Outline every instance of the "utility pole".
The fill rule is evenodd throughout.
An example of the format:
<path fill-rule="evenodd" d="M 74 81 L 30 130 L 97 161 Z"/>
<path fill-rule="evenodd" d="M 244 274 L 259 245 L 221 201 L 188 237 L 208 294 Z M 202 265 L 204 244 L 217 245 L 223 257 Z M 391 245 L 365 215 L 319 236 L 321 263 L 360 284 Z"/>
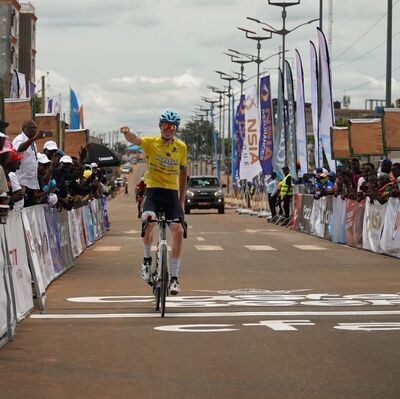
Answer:
<path fill-rule="evenodd" d="M 46 104 L 46 93 L 45 82 L 45 78 L 44 74 L 41 78 L 41 89 L 42 93 L 41 100 L 41 112 L 44 113 L 46 112 L 46 108 L 45 110 Z"/>
<path fill-rule="evenodd" d="M 392 14 L 393 8 L 393 0 L 388 0 L 387 24 L 387 44 L 386 77 L 386 107 L 391 107 L 391 102 L 392 104 L 391 98 L 392 64 L 392 26 L 393 12 Z"/>

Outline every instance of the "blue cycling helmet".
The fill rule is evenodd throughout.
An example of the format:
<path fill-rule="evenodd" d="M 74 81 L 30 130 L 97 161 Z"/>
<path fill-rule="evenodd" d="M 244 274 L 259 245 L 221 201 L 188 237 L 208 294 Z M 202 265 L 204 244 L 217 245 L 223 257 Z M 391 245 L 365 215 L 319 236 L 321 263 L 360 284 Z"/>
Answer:
<path fill-rule="evenodd" d="M 181 120 L 179 114 L 173 111 L 166 111 L 161 114 L 159 122 L 160 126 L 163 123 L 171 123 L 177 126 L 177 128 L 179 127 Z"/>

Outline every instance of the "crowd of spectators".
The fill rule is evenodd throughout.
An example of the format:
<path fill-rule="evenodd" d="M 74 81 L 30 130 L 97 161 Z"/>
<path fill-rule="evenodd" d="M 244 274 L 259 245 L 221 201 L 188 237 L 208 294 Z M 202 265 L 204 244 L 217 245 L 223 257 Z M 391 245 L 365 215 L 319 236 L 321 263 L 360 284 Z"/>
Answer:
<path fill-rule="evenodd" d="M 109 192 L 105 172 L 94 163 L 85 165 L 86 150 L 82 151 L 79 159 L 64 153 L 54 141 L 48 141 L 44 144 L 43 153 L 38 152 L 36 142 L 39 138 L 43 138 L 43 133 L 38 131 L 36 123 L 32 120 L 23 123 L 22 132 L 11 141 L 6 134 L 7 122 L 0 120 L 0 222 L 5 223 L 8 210 L 17 210 L 39 204 L 45 204 L 67 210 L 84 205 L 90 200 Z"/>
<path fill-rule="evenodd" d="M 315 199 L 319 199 L 323 196 L 330 195 L 339 196 L 344 199 L 347 198 L 360 201 L 368 197 L 372 202 L 377 201 L 383 205 L 390 197 L 400 197 L 400 163 L 396 162 L 394 163 L 389 159 L 385 159 L 380 162 L 378 169 L 372 162 L 366 162 L 361 164 L 358 158 L 354 158 L 348 161 L 348 166 L 341 165 L 337 167 L 337 172 L 328 172 L 321 168 L 317 168 L 315 174 L 311 176 L 304 176 L 299 183 L 303 185 L 306 193 L 313 194 Z"/>
<path fill-rule="evenodd" d="M 291 202 L 293 193 L 311 194 L 317 200 L 324 196 L 330 195 L 344 199 L 348 198 L 359 201 L 369 197 L 372 203 L 376 201 L 383 205 L 391 197 L 400 198 L 400 163 L 385 159 L 375 164 L 371 162 L 361 163 L 358 158 L 354 158 L 338 164 L 336 173 L 321 167 L 315 169 L 312 173 L 306 174 L 301 177 L 292 176 L 287 168 L 283 169 L 283 174 L 279 171 L 273 171 L 271 175 L 265 177 L 261 174 L 250 181 L 239 181 L 238 185 L 234 187 L 236 194 L 242 196 L 247 207 L 251 208 L 251 199 L 261 198 L 262 194 L 266 195 L 271 215 L 267 220 L 279 223 L 288 223 Z"/>

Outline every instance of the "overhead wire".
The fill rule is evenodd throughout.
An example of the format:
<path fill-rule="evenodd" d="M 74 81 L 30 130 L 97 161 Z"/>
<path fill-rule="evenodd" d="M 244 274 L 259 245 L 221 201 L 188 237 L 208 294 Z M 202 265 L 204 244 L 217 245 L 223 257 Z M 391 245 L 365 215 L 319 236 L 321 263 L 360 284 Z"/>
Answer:
<path fill-rule="evenodd" d="M 369 27 L 367 29 L 364 33 L 353 42 L 343 51 L 337 56 L 335 58 L 333 61 L 334 62 L 344 55 L 346 53 L 352 48 L 368 34 L 371 30 L 373 28 L 387 15 L 387 12 L 386 12 L 383 14 Z M 394 7 L 398 4 L 400 0 L 395 0 L 397 1 L 393 4 L 393 8 Z"/>

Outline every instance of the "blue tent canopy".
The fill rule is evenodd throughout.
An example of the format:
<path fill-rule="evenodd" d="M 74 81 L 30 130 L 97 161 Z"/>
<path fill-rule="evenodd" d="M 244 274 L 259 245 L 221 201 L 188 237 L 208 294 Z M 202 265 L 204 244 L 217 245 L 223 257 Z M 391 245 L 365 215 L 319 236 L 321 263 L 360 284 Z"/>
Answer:
<path fill-rule="evenodd" d="M 138 145 L 132 145 L 128 146 L 127 150 L 132 151 L 144 152 L 143 151 L 143 149 Z"/>

